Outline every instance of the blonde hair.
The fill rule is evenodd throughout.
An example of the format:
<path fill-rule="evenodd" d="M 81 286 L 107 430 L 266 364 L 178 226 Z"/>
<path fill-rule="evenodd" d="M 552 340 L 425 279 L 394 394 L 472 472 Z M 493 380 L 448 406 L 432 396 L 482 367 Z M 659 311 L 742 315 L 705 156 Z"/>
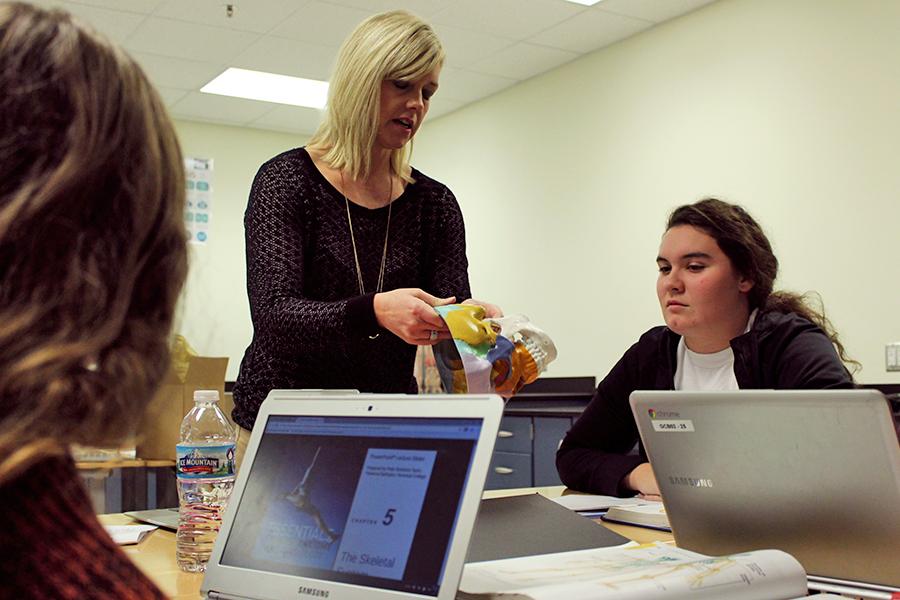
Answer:
<path fill-rule="evenodd" d="M 168 366 L 167 338 L 187 268 L 185 228 L 183 224 L 184 178 L 182 157 L 164 105 L 138 65 L 121 50 L 58 9 L 47 11 L 24 4 L 0 4 L 0 317 L 0 485 L 45 457 L 65 453 L 69 444 L 115 444 L 134 433 L 153 392 Z"/>
<path fill-rule="evenodd" d="M 330 83 L 327 109 L 324 120 L 309 142 L 310 146 L 324 149 L 323 160 L 333 168 L 344 170 L 355 179 L 367 177 L 371 171 L 371 154 L 379 128 L 380 94 L 382 82 L 389 79 L 414 80 L 422 77 L 443 64 L 445 54 L 436 34 L 427 23 L 405 11 L 392 11 L 373 16 L 362 22 L 342 44 Z M 402 148 L 393 151 L 391 155 L 391 171 L 411 183 L 409 160 L 412 148 L 411 142 Z"/>

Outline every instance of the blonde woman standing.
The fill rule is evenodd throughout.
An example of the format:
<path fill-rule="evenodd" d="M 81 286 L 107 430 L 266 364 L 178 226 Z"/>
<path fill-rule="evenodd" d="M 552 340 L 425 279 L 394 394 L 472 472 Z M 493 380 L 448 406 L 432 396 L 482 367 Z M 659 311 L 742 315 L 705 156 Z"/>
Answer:
<path fill-rule="evenodd" d="M 455 197 L 447 187 L 409 166 L 411 143 L 427 113 L 432 96 L 437 92 L 445 52 L 431 27 L 411 14 L 397 10 L 374 16 L 361 23 L 343 43 L 330 84 L 328 106 L 324 121 L 307 146 L 282 153 L 261 166 L 253 184 L 245 217 L 248 291 L 255 336 L 245 353 L 234 391 L 234 419 L 243 429 L 239 443 L 240 456 L 261 403 L 271 388 L 348 388 L 368 392 L 416 392 L 413 368 L 416 345 L 429 345 L 450 336 L 433 306 L 470 300 L 463 219 Z M 485 305 L 490 315 L 500 315 L 496 306 Z"/>
<path fill-rule="evenodd" d="M 175 306 L 187 271 L 183 164 L 174 131 L 161 100 L 139 67 L 124 52 L 59 10 L 45 11 L 20 3 L 0 3 L 0 550 L 0 598 L 139 600 L 164 597 L 107 535 L 98 520 L 68 451 L 69 444 L 116 445 L 135 431 L 154 390 L 168 368 L 168 338 Z"/>

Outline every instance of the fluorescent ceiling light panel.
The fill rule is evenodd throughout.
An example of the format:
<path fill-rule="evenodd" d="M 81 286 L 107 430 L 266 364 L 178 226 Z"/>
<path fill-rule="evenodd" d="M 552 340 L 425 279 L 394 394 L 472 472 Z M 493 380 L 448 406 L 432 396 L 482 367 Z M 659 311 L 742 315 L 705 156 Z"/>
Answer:
<path fill-rule="evenodd" d="M 257 71 L 235 68 L 228 69 L 201 88 L 200 92 L 285 104 L 321 109 L 326 106 L 328 82 Z"/>
<path fill-rule="evenodd" d="M 588 6 L 592 6 L 598 3 L 602 0 L 567 0 L 567 1 L 578 4 Z"/>

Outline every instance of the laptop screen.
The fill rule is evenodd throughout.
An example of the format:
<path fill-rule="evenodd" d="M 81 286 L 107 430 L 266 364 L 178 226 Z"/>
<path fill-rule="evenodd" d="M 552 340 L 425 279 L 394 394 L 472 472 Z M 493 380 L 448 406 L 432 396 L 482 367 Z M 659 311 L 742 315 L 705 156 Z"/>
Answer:
<path fill-rule="evenodd" d="M 219 563 L 231 566 L 433 596 L 438 594 L 457 517 L 483 420 L 465 418 L 336 417 L 269 416 Z"/>

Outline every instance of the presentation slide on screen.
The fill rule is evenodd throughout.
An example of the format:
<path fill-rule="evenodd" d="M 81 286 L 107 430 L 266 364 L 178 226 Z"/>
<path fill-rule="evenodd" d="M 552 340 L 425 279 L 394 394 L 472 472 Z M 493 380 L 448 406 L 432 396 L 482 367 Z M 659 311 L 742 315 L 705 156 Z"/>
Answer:
<path fill-rule="evenodd" d="M 284 475 L 277 481 L 261 523 L 252 554 L 255 559 L 326 569 L 331 569 L 337 554 L 338 543 L 347 517 L 347 508 L 356 483 L 356 477 L 341 480 L 334 476 L 341 461 L 341 455 L 318 446 L 308 459 L 283 470 Z"/>
<path fill-rule="evenodd" d="M 435 461 L 436 452 L 432 450 L 406 450 L 373 448 L 368 451 L 347 521 L 338 550 L 334 570 L 357 573 L 397 580 L 402 578 L 412 544 Z"/>

